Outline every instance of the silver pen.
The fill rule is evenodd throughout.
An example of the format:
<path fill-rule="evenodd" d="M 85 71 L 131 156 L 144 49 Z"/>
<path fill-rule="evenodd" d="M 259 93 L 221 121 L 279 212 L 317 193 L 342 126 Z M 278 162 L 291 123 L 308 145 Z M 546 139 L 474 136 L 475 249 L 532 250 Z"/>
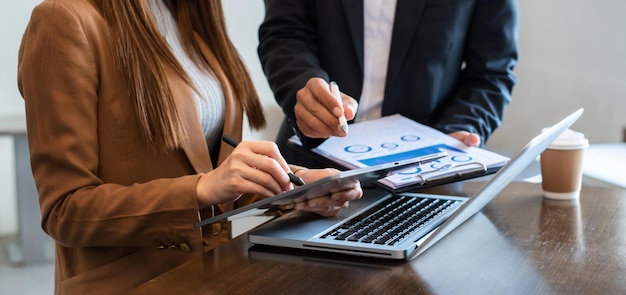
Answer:
<path fill-rule="evenodd" d="M 339 102 L 342 114 L 339 118 L 340 127 L 343 131 L 343 132 L 347 134 L 348 132 L 348 124 L 345 115 L 344 111 L 341 97 L 338 85 L 335 81 L 331 81 L 330 84 L 330 90 L 332 94 L 337 100 Z"/>

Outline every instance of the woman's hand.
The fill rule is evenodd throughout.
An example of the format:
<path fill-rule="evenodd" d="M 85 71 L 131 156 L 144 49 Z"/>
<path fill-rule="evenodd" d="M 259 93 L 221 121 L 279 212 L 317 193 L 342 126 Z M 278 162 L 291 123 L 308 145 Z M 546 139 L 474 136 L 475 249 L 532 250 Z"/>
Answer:
<path fill-rule="evenodd" d="M 268 197 L 293 189 L 287 174 L 290 170 L 288 165 L 280 153 L 276 144 L 272 142 L 244 142 L 238 144 L 237 146 L 224 162 L 212 171 L 201 176 L 196 187 L 200 209 L 213 205 L 235 201 L 244 193 L 253 193 Z"/>
<path fill-rule="evenodd" d="M 355 179 L 356 180 L 345 182 L 340 186 L 332 189 L 329 195 L 321 196 L 301 202 L 296 202 L 294 208 L 295 210 L 312 212 L 325 217 L 329 217 L 337 215 L 341 210 L 348 207 L 349 201 L 361 199 L 363 192 L 359 181 Z M 306 183 L 338 173 L 340 171 L 330 168 L 325 169 L 316 169 L 300 170 L 297 176 L 300 176 Z"/>

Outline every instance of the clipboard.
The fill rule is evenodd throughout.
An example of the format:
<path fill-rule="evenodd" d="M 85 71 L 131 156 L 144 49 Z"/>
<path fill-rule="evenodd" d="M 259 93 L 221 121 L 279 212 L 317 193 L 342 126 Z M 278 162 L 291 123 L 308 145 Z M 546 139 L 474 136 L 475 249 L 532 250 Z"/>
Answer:
<path fill-rule="evenodd" d="M 386 177 L 377 181 L 382 188 L 395 192 L 401 192 L 443 184 L 473 178 L 495 173 L 508 162 L 509 158 L 499 154 L 480 148 L 467 146 L 455 139 L 435 129 L 419 123 L 397 114 L 372 120 L 351 124 L 350 133 L 345 137 L 332 137 L 328 139 L 318 147 L 311 149 L 304 148 L 296 135 L 289 140 L 289 146 L 308 156 L 332 165 L 338 169 L 345 170 L 365 167 L 393 160 L 441 151 L 448 151 L 448 157 L 436 160 L 427 166 L 417 166 L 401 171 L 397 171 L 395 176 Z"/>
<path fill-rule="evenodd" d="M 363 185 L 369 184 L 389 175 L 395 171 L 408 166 L 421 165 L 434 161 L 443 157 L 447 156 L 447 152 L 438 152 L 422 156 L 369 167 L 342 171 L 338 173 L 295 188 L 295 189 L 253 203 L 198 222 L 194 225 L 196 228 L 216 222 L 225 220 L 230 221 L 253 215 L 258 215 L 278 211 L 292 209 L 295 203 L 301 202 L 329 194 L 335 188 L 340 187 L 356 179 Z"/>

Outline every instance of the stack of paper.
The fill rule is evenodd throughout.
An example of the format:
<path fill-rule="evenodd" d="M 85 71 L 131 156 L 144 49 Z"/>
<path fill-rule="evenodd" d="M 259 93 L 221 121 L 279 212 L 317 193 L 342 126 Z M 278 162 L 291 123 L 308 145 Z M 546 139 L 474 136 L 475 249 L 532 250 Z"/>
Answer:
<path fill-rule="evenodd" d="M 379 181 L 392 189 L 396 189 L 416 184 L 425 184 L 433 182 L 448 182 L 486 174 L 496 168 L 502 167 L 510 158 L 476 147 L 468 147 L 461 142 L 437 130 L 414 121 L 400 115 L 394 115 L 377 119 L 351 124 L 349 135 L 345 137 L 331 137 L 312 151 L 330 159 L 343 166 L 350 169 L 365 167 L 422 156 L 445 150 L 448 156 L 426 164 L 398 171 Z M 296 136 L 292 143 L 299 144 Z"/>

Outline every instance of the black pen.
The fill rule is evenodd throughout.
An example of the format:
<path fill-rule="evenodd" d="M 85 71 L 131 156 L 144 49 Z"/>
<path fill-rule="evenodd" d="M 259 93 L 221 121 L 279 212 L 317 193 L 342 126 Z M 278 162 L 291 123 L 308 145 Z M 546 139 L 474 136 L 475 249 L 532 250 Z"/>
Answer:
<path fill-rule="evenodd" d="M 303 180 L 299 177 L 294 174 L 290 171 L 286 174 L 288 174 L 290 181 L 294 184 L 298 186 L 304 185 L 305 184 Z M 223 135 L 222 138 L 223 141 L 234 148 L 235 146 L 236 148 L 239 143 L 239 142 L 233 138 L 227 135 Z"/>

